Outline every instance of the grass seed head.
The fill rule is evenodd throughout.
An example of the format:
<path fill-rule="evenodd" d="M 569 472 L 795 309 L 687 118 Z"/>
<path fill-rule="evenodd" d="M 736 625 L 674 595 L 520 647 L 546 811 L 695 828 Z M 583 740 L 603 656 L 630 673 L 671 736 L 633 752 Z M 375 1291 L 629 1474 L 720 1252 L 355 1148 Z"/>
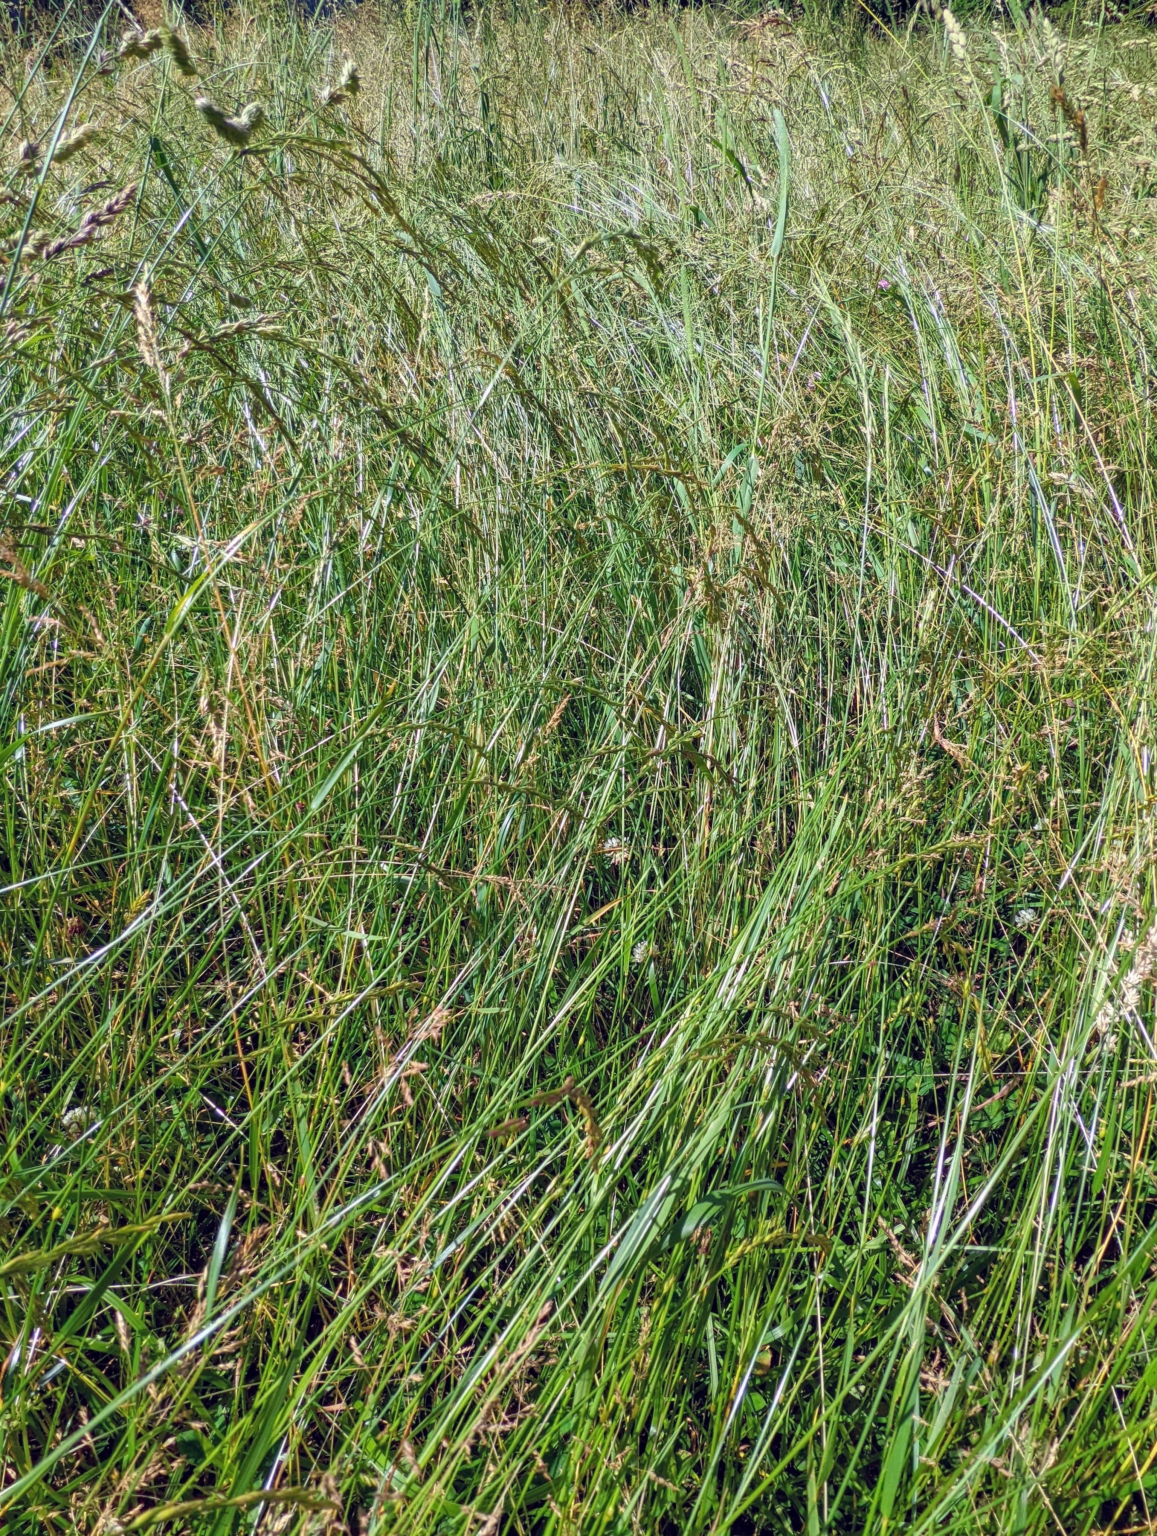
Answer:
<path fill-rule="evenodd" d="M 352 58 L 346 55 L 337 84 L 323 92 L 321 98 L 323 105 L 332 106 L 342 105 L 358 94 L 361 87 L 360 76 L 357 64 Z"/>
<path fill-rule="evenodd" d="M 163 381 L 164 375 L 157 340 L 155 318 L 150 289 L 143 278 L 134 289 L 135 300 L 134 307 L 139 352 L 146 366 L 155 371 Z"/>
<path fill-rule="evenodd" d="M 131 205 L 137 191 L 137 183 L 132 183 L 100 207 L 86 212 L 77 230 L 71 235 L 61 237 L 53 241 L 43 240 L 35 252 L 48 260 L 68 250 L 79 248 L 91 244 L 100 230 L 112 222 Z"/>
<path fill-rule="evenodd" d="M 195 107 L 219 136 L 233 147 L 243 147 L 248 143 L 252 129 L 263 120 L 264 112 L 259 104 L 253 102 L 237 117 L 230 117 L 209 98 L 204 96 L 196 98 Z"/>
<path fill-rule="evenodd" d="M 186 41 L 180 33 L 171 28 L 164 28 L 162 34 L 164 47 L 178 72 L 188 78 L 195 78 L 198 74 Z"/>
<path fill-rule="evenodd" d="M 95 123 L 89 122 L 81 125 L 59 142 L 53 158 L 55 164 L 63 164 L 84 150 L 95 141 L 99 130 Z"/>
<path fill-rule="evenodd" d="M 592 1098 L 589 1094 L 575 1085 L 572 1078 L 568 1077 L 567 1082 L 570 1102 L 577 1109 L 583 1120 L 587 1155 L 591 1161 L 596 1161 L 603 1139 L 602 1129 L 597 1119 Z"/>
<path fill-rule="evenodd" d="M 160 29 L 153 29 L 146 31 L 136 29 L 125 32 L 122 36 L 117 54 L 117 58 L 143 60 L 164 46 L 164 38 Z"/>
<path fill-rule="evenodd" d="M 1064 55 L 1061 41 L 1047 16 L 1042 12 L 1038 12 L 1036 17 L 1039 27 L 1048 66 L 1058 84 L 1064 80 Z"/>
<path fill-rule="evenodd" d="M 49 232 L 41 229 L 32 229 L 21 247 L 16 237 L 4 243 L 3 252 L 6 256 L 19 248 L 21 259 L 26 260 L 42 256 L 51 242 L 51 236 Z"/>
<path fill-rule="evenodd" d="M 1087 157 L 1089 144 L 1086 113 L 1070 99 L 1061 85 L 1055 83 L 1050 90 L 1050 99 L 1062 114 L 1067 124 L 1077 135 L 1082 157 Z"/>
<path fill-rule="evenodd" d="M 1157 973 L 1157 923 L 1134 949 L 1132 965 L 1124 979 L 1103 1004 L 1095 1018 L 1094 1029 L 1110 1050 L 1116 1047 L 1116 1026 L 1138 1012 L 1140 1006 L 1143 988 Z"/>
<path fill-rule="evenodd" d="M 43 601 L 51 601 L 52 595 L 44 583 L 33 575 L 8 543 L 0 538 L 0 559 L 8 568 L 0 568 L 0 578 L 11 581 L 17 586 L 32 593 Z"/>
<path fill-rule="evenodd" d="M 963 28 L 949 7 L 945 6 L 941 13 L 946 38 L 952 58 L 957 63 L 964 63 L 967 59 L 967 40 Z"/>
<path fill-rule="evenodd" d="M 21 174 L 30 176 L 35 174 L 39 171 L 41 160 L 41 146 L 33 141 L 25 140 L 20 143 L 17 153 L 17 168 Z"/>

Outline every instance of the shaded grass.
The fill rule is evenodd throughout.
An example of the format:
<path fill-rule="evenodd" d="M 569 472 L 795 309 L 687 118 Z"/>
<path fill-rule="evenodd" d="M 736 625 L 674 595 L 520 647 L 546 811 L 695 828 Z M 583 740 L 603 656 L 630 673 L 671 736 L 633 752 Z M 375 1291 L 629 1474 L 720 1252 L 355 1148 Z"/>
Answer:
<path fill-rule="evenodd" d="M 355 12 L 333 30 L 255 9 L 188 36 L 198 81 L 165 49 L 117 60 L 115 33 L 6 44 L 9 274 L 4 292 L 3 953 L 5 1519 L 11 1529 L 466 1531 L 1097 1530 L 1144 1527 L 1153 1491 L 1152 883 L 1151 54 L 1145 35 L 1028 25 L 970 38 L 963 63 L 935 29 L 884 39 L 709 16 Z M 56 166 L 49 147 L 83 120 L 104 125 L 97 142 Z M 343 46 L 357 58 L 361 89 L 335 102 Z M 86 209 L 125 206 L 82 241 Z M 198 93 L 238 126 L 216 137 Z"/>

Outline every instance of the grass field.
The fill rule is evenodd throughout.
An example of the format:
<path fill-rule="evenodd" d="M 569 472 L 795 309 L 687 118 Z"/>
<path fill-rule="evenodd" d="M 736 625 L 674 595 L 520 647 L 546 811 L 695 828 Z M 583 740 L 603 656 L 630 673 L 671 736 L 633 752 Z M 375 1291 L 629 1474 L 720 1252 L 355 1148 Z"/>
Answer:
<path fill-rule="evenodd" d="M 2 46 L 0 441 L 0 952 L 6 996 L 0 1051 L 0 1524 L 5 1532 L 409 1533 L 413 1536 L 1135 1532 L 1157 1530 L 1157 1314 L 1155 740 L 1157 35 L 1106 15 L 988 20 L 914 14 L 906 29 L 723 10 L 361 7 L 326 22 L 250 0 L 208 25 L 135 33 L 61 6 Z"/>

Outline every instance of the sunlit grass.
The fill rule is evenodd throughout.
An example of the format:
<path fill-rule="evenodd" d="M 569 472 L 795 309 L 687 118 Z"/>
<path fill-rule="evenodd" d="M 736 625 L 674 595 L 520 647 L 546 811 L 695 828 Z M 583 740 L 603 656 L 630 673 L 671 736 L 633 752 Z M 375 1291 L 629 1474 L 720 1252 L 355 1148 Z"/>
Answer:
<path fill-rule="evenodd" d="M 1151 424 L 1157 74 L 1144 30 L 1013 21 L 998 32 L 917 18 L 905 36 L 708 11 L 361 10 L 315 24 L 255 0 L 204 28 L 88 30 L 71 12 L 4 44 L 0 770 L 3 774 L 2 1313 L 5 1530 L 385 1533 L 1073 1532 L 1148 1530 L 1157 1491 L 1154 1308 L 1154 519 Z"/>

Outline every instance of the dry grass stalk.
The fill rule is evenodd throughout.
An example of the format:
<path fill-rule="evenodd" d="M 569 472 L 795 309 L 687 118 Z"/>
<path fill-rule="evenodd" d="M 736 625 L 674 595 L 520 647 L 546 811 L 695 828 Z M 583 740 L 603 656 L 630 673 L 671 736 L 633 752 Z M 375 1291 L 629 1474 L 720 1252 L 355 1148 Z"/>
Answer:
<path fill-rule="evenodd" d="M 0 561 L 4 561 L 9 568 L 0 570 L 0 579 L 10 580 L 16 585 L 31 592 L 43 601 L 52 601 L 52 594 L 46 586 L 30 572 L 20 559 L 11 545 L 0 539 Z"/>
<path fill-rule="evenodd" d="M 603 1139 L 602 1131 L 596 1116 L 592 1098 L 576 1084 L 573 1075 L 568 1074 L 560 1088 L 539 1094 L 526 1101 L 526 1107 L 549 1107 L 568 1101 L 579 1111 L 584 1123 L 587 1155 L 593 1162 L 596 1158 Z M 527 1128 L 529 1120 L 520 1114 L 488 1130 L 487 1135 L 492 1138 L 515 1133 Z"/>

